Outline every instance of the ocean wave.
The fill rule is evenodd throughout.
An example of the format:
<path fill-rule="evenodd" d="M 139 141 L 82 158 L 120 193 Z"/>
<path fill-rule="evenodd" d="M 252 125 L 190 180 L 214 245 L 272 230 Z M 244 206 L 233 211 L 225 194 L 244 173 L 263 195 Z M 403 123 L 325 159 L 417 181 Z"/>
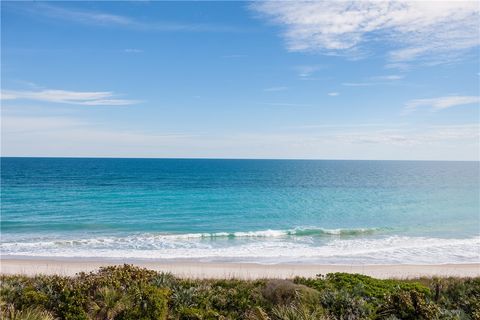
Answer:
<path fill-rule="evenodd" d="M 453 239 L 388 235 L 368 237 L 329 237 L 325 238 L 305 237 L 294 238 L 286 236 L 284 231 L 280 237 L 276 233 L 255 237 L 250 234 L 236 238 L 239 241 L 204 241 L 200 238 L 184 238 L 147 234 L 122 237 L 107 237 L 87 239 L 53 240 L 29 242 L 3 242 L 0 246 L 2 255 L 23 256 L 112 258 L 129 259 L 196 259 L 206 261 L 224 261 L 274 263 L 290 262 L 305 263 L 379 264 L 398 263 L 465 263 L 480 262 L 480 237 Z"/>
<path fill-rule="evenodd" d="M 269 229 L 265 230 L 253 231 L 226 232 L 204 233 L 173 234 L 168 234 L 156 235 L 162 237 L 184 239 L 190 239 L 201 238 L 205 239 L 212 238 L 270 238 L 291 237 L 314 236 L 350 236 L 371 234 L 383 229 L 380 228 L 355 228 L 345 229 L 307 228 L 293 228 L 295 229 L 281 230 Z"/>
<path fill-rule="evenodd" d="M 282 230 L 269 229 L 256 231 L 222 232 L 204 233 L 150 233 L 134 234 L 129 236 L 119 237 L 103 237 L 87 239 L 78 239 L 72 240 L 68 239 L 30 242 L 26 242 L 22 241 L 22 245 L 33 246 L 40 244 L 51 245 L 67 245 L 105 243 L 117 242 L 146 241 L 159 241 L 199 239 L 230 239 L 253 238 L 279 238 L 302 237 L 327 237 L 371 235 L 387 228 L 345 228 L 331 229 L 310 227 L 312 228 L 298 228 Z M 1 246 L 15 246 L 18 242 L 6 242 Z"/>

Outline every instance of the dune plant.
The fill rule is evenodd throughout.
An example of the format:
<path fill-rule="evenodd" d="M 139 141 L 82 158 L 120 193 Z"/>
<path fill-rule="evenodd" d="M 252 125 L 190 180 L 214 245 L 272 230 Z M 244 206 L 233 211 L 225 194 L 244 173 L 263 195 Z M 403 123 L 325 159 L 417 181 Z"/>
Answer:
<path fill-rule="evenodd" d="M 296 278 L 292 280 L 258 280 L 252 281 L 233 279 L 182 279 L 167 273 L 161 273 L 128 265 L 101 268 L 98 272 L 81 273 L 73 277 L 51 276 L 39 276 L 33 277 L 0 275 L 0 319 L 32 319 L 47 320 L 52 319 L 81 320 L 145 320 L 149 319 L 162 320 L 234 320 L 238 319 L 255 320 L 311 319 L 330 320 L 384 319 L 393 320 L 399 319 L 480 320 L 480 278 L 425 278 L 405 280 L 382 280 L 355 274 L 338 273 L 312 278 Z"/>
<path fill-rule="evenodd" d="M 88 309 L 88 313 L 91 319 L 106 320 L 111 320 L 115 319 L 118 315 L 124 312 L 132 307 L 133 303 L 129 296 L 118 290 L 108 287 L 100 287 L 97 291 L 89 303 Z"/>
<path fill-rule="evenodd" d="M 55 318 L 48 312 L 37 307 L 35 308 L 28 308 L 21 310 L 16 309 L 15 306 L 10 304 L 11 305 L 5 305 L 0 308 L 0 319 L 3 320 L 55 320 Z"/>

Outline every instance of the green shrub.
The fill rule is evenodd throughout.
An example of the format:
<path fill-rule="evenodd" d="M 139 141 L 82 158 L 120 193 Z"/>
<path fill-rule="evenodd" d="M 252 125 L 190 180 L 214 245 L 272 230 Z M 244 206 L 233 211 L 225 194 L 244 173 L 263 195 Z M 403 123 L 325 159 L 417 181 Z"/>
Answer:
<path fill-rule="evenodd" d="M 299 286 L 291 281 L 287 280 L 269 280 L 266 284 L 263 290 L 262 289 L 262 294 L 268 301 L 274 305 L 289 305 L 295 302 L 299 297 Z"/>
<path fill-rule="evenodd" d="M 145 285 L 141 284 L 141 285 L 131 287 L 128 293 L 132 300 L 132 304 L 130 308 L 126 310 L 126 311 L 121 318 L 126 319 L 149 320 L 163 320 L 167 318 L 168 314 L 168 299 L 170 292 L 168 289 L 157 288 L 157 287 L 150 285 Z"/>
<path fill-rule="evenodd" d="M 51 314 L 44 310 L 40 308 L 27 308 L 22 310 L 18 310 L 12 305 L 5 305 L 0 308 L 0 319 L 3 320 L 54 320 L 54 318 Z"/>
<path fill-rule="evenodd" d="M 321 291 L 326 289 L 330 290 L 334 289 L 338 290 L 343 289 L 355 295 L 361 296 L 370 300 L 375 299 L 382 299 L 385 294 L 389 294 L 401 290 L 407 291 L 412 290 L 422 293 L 428 296 L 430 295 L 430 290 L 428 287 L 416 282 L 387 279 L 388 280 L 377 279 L 367 276 L 358 274 L 338 273 L 332 273 L 325 276 L 320 275 L 314 279 L 296 278 L 294 282 L 303 284 Z"/>
<path fill-rule="evenodd" d="M 431 290 L 434 294 L 434 301 L 442 308 L 453 311 L 457 310 L 462 311 L 472 319 L 480 319 L 480 278 L 451 278 L 435 278 L 430 283 Z M 424 279 L 423 279 L 423 281 L 429 281 Z"/>
<path fill-rule="evenodd" d="M 437 319 L 439 312 L 438 307 L 434 304 L 428 301 L 423 293 L 418 292 L 414 290 L 408 291 L 400 291 L 389 295 L 385 298 L 385 302 L 381 305 L 377 313 L 378 317 L 382 318 L 393 315 L 398 318 L 405 320 Z"/>
<path fill-rule="evenodd" d="M 164 288 L 168 288 L 172 289 L 177 286 L 179 281 L 173 274 L 161 272 L 161 273 L 154 275 L 151 279 L 151 284 L 158 287 Z"/>
<path fill-rule="evenodd" d="M 255 281 L 233 280 L 215 280 L 181 279 L 167 273 L 161 273 L 128 265 L 101 268 L 98 272 L 82 273 L 74 277 L 48 276 L 29 277 L 0 275 L 0 303 L 1 319 L 75 320 L 86 319 L 116 320 L 177 319 L 225 320 L 234 319 L 261 320 L 296 319 L 390 319 L 480 320 L 480 278 L 423 278 L 412 280 L 381 280 L 354 274 L 336 273 L 311 279 L 297 278 L 293 280 L 261 280 Z"/>
<path fill-rule="evenodd" d="M 195 308 L 183 308 L 183 307 L 178 310 L 177 315 L 178 319 L 185 320 L 212 320 L 221 318 L 220 314 L 213 310 L 207 310 Z"/>
<path fill-rule="evenodd" d="M 254 307 L 246 312 L 245 317 L 246 320 L 270 320 L 270 318 L 266 312 L 260 307 Z"/>
<path fill-rule="evenodd" d="M 119 315 L 127 311 L 132 307 L 133 303 L 132 299 L 130 297 L 119 290 L 117 290 L 107 287 L 100 287 L 97 291 L 93 297 L 93 300 L 89 302 L 88 312 L 91 319 L 106 320 L 113 320 Z"/>
<path fill-rule="evenodd" d="M 349 291 L 341 289 L 343 290 L 325 290 L 322 294 L 322 305 L 328 312 L 328 314 L 336 319 L 346 320 L 367 319 L 373 314 L 373 306 L 367 302 L 361 297 L 352 295 Z"/>
<path fill-rule="evenodd" d="M 278 305 L 273 308 L 272 313 L 274 319 L 279 320 L 321 320 L 325 319 L 326 320 L 330 317 L 325 316 L 322 309 L 312 309 L 307 307 L 303 305 L 289 305 L 291 306 L 283 305 Z"/>

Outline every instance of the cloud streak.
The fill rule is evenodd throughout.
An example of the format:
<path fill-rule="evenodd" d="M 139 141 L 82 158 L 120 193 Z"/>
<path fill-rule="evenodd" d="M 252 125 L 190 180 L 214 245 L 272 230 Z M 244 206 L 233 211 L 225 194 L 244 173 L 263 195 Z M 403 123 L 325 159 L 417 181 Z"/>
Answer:
<path fill-rule="evenodd" d="M 110 27 L 124 28 L 142 31 L 175 32 L 242 32 L 246 30 L 244 29 L 226 25 L 217 25 L 202 23 L 187 23 L 167 21 L 150 21 L 142 20 L 123 15 L 109 13 L 105 12 L 81 9 L 70 5 L 64 6 L 49 4 L 40 2 L 32 5 L 17 7 L 24 12 L 39 17 L 45 17 L 49 19 L 61 20 L 73 23 L 81 24 L 89 26 Z"/>
<path fill-rule="evenodd" d="M 307 79 L 320 70 L 325 68 L 324 66 L 318 65 L 299 65 L 301 66 L 296 66 L 295 68 L 297 72 L 299 77 L 302 79 Z"/>
<path fill-rule="evenodd" d="M 111 92 L 99 91 L 101 92 L 92 92 L 72 91 L 60 90 L 44 89 L 46 90 L 32 91 L 3 90 L 1 94 L 1 100 L 28 100 L 49 102 L 80 105 L 95 106 L 125 106 L 139 103 L 142 102 L 138 100 L 120 99 L 115 98 L 115 94 Z"/>
<path fill-rule="evenodd" d="M 389 85 L 398 84 L 398 81 L 404 79 L 405 77 L 404 75 L 392 74 L 388 75 L 375 76 L 369 77 L 359 82 L 343 82 L 342 84 L 343 86 L 354 87 L 365 87 L 370 86 L 387 84 Z"/>
<path fill-rule="evenodd" d="M 253 3 L 250 8 L 269 21 L 283 27 L 283 35 L 288 50 L 294 52 L 317 52 L 326 54 L 345 55 L 355 58 L 362 57 L 367 49 L 366 43 L 376 41 L 383 41 L 389 50 L 387 55 L 390 62 L 403 62 L 418 59 L 427 59 L 431 62 L 446 62 L 479 45 L 480 39 L 479 25 L 480 9 L 476 1 L 452 1 L 448 2 L 428 1 L 314 1 L 310 2 L 278 1 L 265 1 Z"/>
<path fill-rule="evenodd" d="M 434 111 L 438 111 L 458 106 L 470 105 L 475 104 L 478 106 L 480 102 L 480 96 L 465 96 L 451 95 L 453 96 L 437 97 L 438 98 L 418 99 L 412 100 L 406 103 L 404 111 L 406 113 L 410 113 L 416 110 L 421 107 L 427 107 Z"/>

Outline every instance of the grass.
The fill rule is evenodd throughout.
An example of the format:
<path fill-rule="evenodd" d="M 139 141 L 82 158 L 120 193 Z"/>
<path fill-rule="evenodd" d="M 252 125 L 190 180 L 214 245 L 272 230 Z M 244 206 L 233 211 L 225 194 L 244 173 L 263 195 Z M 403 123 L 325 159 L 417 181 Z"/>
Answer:
<path fill-rule="evenodd" d="M 0 276 L 0 319 L 11 320 L 96 319 L 100 320 L 125 319 L 193 319 L 302 320 L 317 319 L 321 320 L 378 319 L 469 319 L 480 320 L 480 278 L 422 278 L 411 280 L 381 280 L 357 274 L 335 273 L 313 278 L 296 278 L 292 280 L 201 280 L 181 279 L 167 273 L 161 273 L 128 265 L 106 267 L 92 273 L 81 273 L 74 277 L 46 276 L 27 277 L 23 276 Z"/>

